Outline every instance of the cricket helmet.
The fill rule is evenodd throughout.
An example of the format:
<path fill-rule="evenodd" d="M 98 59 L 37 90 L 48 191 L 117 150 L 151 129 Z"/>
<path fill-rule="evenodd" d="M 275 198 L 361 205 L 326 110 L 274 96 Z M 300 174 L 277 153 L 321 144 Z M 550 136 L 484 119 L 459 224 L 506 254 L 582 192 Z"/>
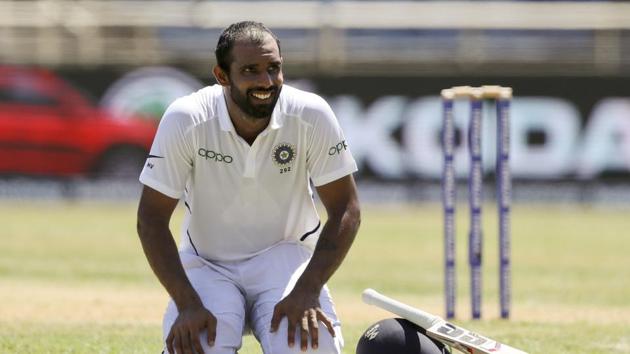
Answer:
<path fill-rule="evenodd" d="M 361 337 L 357 345 L 356 354 L 446 354 L 451 353 L 440 343 L 435 342 L 424 334 L 425 330 L 405 319 L 397 318 L 391 318 L 379 321 L 368 328 Z"/>

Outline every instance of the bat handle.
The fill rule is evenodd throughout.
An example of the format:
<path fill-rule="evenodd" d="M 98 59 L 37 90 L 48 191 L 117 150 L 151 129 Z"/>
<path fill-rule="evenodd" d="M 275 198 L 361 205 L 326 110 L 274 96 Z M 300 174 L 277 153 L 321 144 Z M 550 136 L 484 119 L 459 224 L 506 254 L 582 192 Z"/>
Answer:
<path fill-rule="evenodd" d="M 443 320 L 439 317 L 435 316 L 383 295 L 372 289 L 365 289 L 362 295 L 362 299 L 365 303 L 376 306 L 400 316 L 426 329 L 431 327 L 435 324 Z"/>

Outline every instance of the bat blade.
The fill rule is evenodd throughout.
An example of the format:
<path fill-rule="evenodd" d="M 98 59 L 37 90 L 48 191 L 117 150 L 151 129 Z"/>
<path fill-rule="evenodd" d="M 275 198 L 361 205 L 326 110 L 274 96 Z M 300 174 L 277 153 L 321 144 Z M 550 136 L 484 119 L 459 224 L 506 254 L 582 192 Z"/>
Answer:
<path fill-rule="evenodd" d="M 426 329 L 427 335 L 437 340 L 447 344 L 465 353 L 476 354 L 528 354 L 524 352 L 497 341 L 468 330 L 445 321 L 442 322 L 429 329 Z"/>
<path fill-rule="evenodd" d="M 366 289 L 363 293 L 362 298 L 365 303 L 376 306 L 405 318 L 421 327 L 426 329 L 427 335 L 456 349 L 464 353 L 473 354 L 528 354 L 525 352 L 511 347 L 486 337 L 450 323 L 439 317 L 410 306 L 381 294 L 372 289 Z"/>

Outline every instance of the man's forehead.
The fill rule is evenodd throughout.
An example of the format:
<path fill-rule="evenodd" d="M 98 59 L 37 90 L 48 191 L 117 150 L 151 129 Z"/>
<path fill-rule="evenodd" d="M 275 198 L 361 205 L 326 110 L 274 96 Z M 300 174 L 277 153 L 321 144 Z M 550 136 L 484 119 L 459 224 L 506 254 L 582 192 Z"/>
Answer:
<path fill-rule="evenodd" d="M 279 49 L 276 41 L 270 34 L 265 34 L 263 38 L 253 38 L 247 37 L 236 40 L 232 49 L 233 54 L 239 53 L 233 58 L 236 60 L 246 58 L 239 58 L 243 55 L 266 55 L 264 56 L 273 55 L 277 55 L 279 58 Z"/>

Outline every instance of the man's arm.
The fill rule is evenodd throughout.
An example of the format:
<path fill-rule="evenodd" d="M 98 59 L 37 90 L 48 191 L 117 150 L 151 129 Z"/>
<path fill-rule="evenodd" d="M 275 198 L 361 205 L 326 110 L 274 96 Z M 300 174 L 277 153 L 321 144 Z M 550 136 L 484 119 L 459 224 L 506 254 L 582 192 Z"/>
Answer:
<path fill-rule="evenodd" d="M 290 294 L 276 305 L 271 325 L 272 331 L 276 331 L 282 318 L 286 316 L 288 320 L 288 343 L 291 348 L 294 344 L 296 325 L 300 328 L 302 351 L 307 349 L 309 333 L 311 338 L 312 348 L 318 348 L 318 321 L 322 322 L 334 337 L 333 322 L 320 310 L 319 297 L 322 288 L 341 264 L 352 244 L 360 224 L 360 211 L 356 188 L 352 174 L 342 178 L 317 188 L 317 193 L 327 212 L 328 218 L 323 228 L 312 257 L 309 263 Z"/>
<path fill-rule="evenodd" d="M 216 330 L 216 318 L 204 307 L 200 298 L 188 280 L 180 260 L 177 248 L 169 227 L 170 220 L 178 201 L 150 188 L 145 186 L 142 192 L 138 210 L 137 229 L 143 249 L 151 268 L 176 304 L 179 314 L 167 338 L 166 343 L 170 353 L 185 353 L 192 352 L 192 347 L 199 353 L 203 353 L 199 338 L 199 332 L 206 327 L 208 334 L 208 344 L 212 346 L 215 338 Z"/>

